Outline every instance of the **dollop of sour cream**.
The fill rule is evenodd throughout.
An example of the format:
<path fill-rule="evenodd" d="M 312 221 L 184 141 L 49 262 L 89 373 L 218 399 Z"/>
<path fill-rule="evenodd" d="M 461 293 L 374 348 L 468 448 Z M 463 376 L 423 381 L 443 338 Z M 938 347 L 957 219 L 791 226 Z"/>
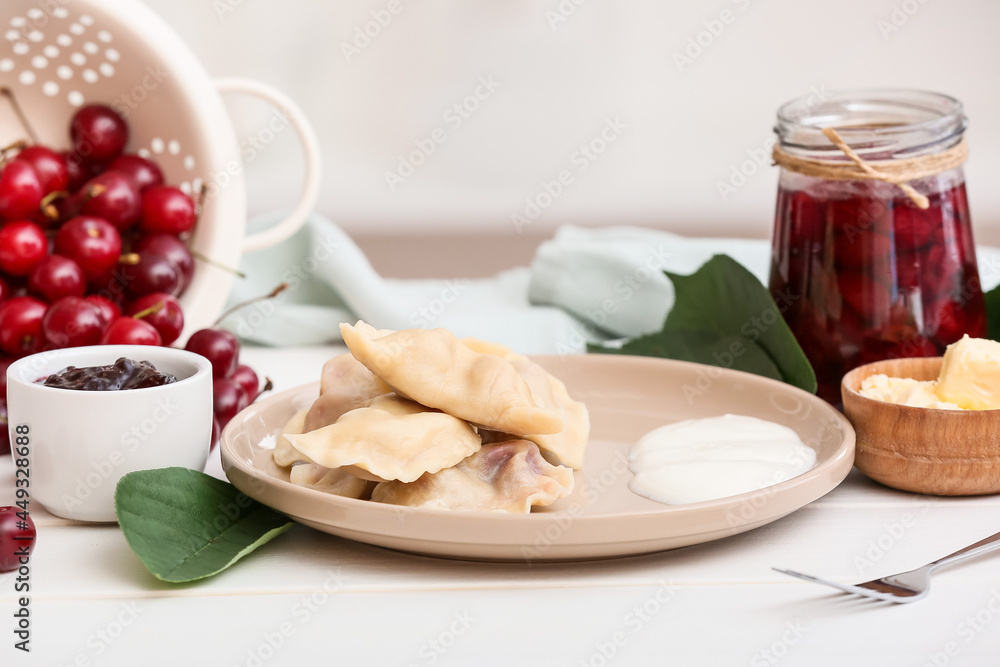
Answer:
<path fill-rule="evenodd" d="M 722 416 L 688 420 L 657 428 L 644 436 L 629 450 L 629 468 L 636 475 L 629 483 L 629 488 L 638 495 L 666 504 L 684 504 L 721 498 L 761 489 L 789 479 L 809 470 L 816 462 L 816 452 L 806 445 L 790 427 L 753 417 L 727 414 Z"/>

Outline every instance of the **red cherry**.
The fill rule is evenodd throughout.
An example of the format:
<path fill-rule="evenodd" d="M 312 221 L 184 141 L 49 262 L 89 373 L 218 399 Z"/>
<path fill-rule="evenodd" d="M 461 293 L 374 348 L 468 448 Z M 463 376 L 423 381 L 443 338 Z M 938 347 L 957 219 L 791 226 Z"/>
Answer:
<path fill-rule="evenodd" d="M 154 233 L 141 236 L 133 247 L 134 251 L 141 255 L 146 254 L 154 254 L 165 258 L 174 264 L 181 272 L 181 281 L 180 292 L 182 293 L 192 279 L 194 270 L 194 261 L 191 253 L 186 244 L 174 235 L 165 233 Z"/>
<path fill-rule="evenodd" d="M 152 325 L 140 319 L 124 316 L 117 319 L 106 329 L 100 341 L 101 344 L 152 345 L 157 346 L 163 344 L 160 335 Z"/>
<path fill-rule="evenodd" d="M 3 407 L 6 411 L 7 370 L 10 365 L 17 360 L 13 357 L 0 357 L 0 398 L 3 402 Z M 3 421 L 1 430 L 6 432 L 6 421 Z M 3 416 L 6 417 L 5 413 Z"/>
<path fill-rule="evenodd" d="M 41 330 L 41 322 L 46 310 L 46 304 L 39 300 L 29 296 L 19 296 L 0 302 L 0 347 L 5 353 L 18 357 L 37 351 L 40 347 L 42 339 Z"/>
<path fill-rule="evenodd" d="M 196 224 L 196 213 L 194 200 L 178 188 L 163 185 L 150 187 L 142 194 L 142 219 L 140 224 L 141 228 L 149 232 L 162 232 L 174 234 L 179 234 L 188 231 Z"/>
<path fill-rule="evenodd" d="M 83 298 L 93 305 L 97 310 L 102 320 L 102 328 L 106 329 L 110 324 L 122 315 L 120 308 L 107 298 L 97 295 L 88 295 Z"/>
<path fill-rule="evenodd" d="M 50 305 L 43 318 L 41 329 L 45 340 L 59 348 L 77 347 L 87 345 L 94 345 L 100 342 L 104 326 L 101 315 L 95 306 L 81 297 L 67 296 Z"/>
<path fill-rule="evenodd" d="M 190 336 L 184 349 L 205 356 L 212 364 L 214 378 L 229 378 L 234 374 L 238 365 L 239 350 L 240 346 L 236 337 L 230 332 L 220 329 L 201 329 Z"/>
<path fill-rule="evenodd" d="M 67 161 L 64 155 L 44 146 L 38 145 L 32 145 L 20 151 L 15 159 L 16 162 L 25 162 L 33 167 L 37 175 L 44 194 L 48 194 L 55 191 L 66 191 L 69 185 L 69 177 Z"/>
<path fill-rule="evenodd" d="M 117 265 L 122 246 L 120 234 L 115 227 L 103 219 L 90 216 L 79 216 L 70 220 L 59 229 L 55 243 L 56 252 L 75 260 L 83 271 L 85 277 L 89 280 L 101 277 Z"/>
<path fill-rule="evenodd" d="M 70 152 L 63 152 L 62 154 L 67 166 L 67 190 L 74 193 L 78 191 L 85 183 L 100 172 L 100 165 L 84 164 L 80 158 Z"/>
<path fill-rule="evenodd" d="M 40 227 L 32 222 L 19 221 L 7 223 L 0 230 L 0 269 L 12 276 L 25 276 L 29 274 L 48 252 L 48 242 L 44 233 Z"/>
<path fill-rule="evenodd" d="M 219 421 L 221 428 L 225 426 L 238 412 L 249 405 L 248 397 L 242 388 L 235 380 L 228 378 L 216 378 L 213 383 L 213 400 L 214 412 Z"/>
<path fill-rule="evenodd" d="M 146 315 L 141 318 L 150 324 L 157 330 L 161 337 L 163 345 L 170 345 L 179 337 L 184 325 L 184 320 L 180 302 L 172 295 L 165 293 L 152 293 L 141 297 L 132 303 L 128 310 L 128 315 L 132 316 L 161 304 L 161 308 L 155 312 Z"/>
<path fill-rule="evenodd" d="M 74 115 L 70 124 L 70 135 L 74 154 L 89 162 L 105 163 L 119 156 L 126 145 L 129 135 L 128 128 L 123 118 L 112 109 L 103 105 L 90 105 L 80 108 Z"/>
<path fill-rule="evenodd" d="M 69 258 L 60 255 L 52 254 L 41 259 L 29 275 L 28 286 L 30 292 L 51 303 L 62 297 L 71 296 L 83 297 L 86 287 L 83 271 L 76 262 Z"/>
<path fill-rule="evenodd" d="M 142 201 L 138 188 L 132 178 L 123 172 L 113 171 L 105 171 L 87 182 L 80 191 L 85 194 L 80 210 L 83 214 L 95 216 L 106 220 L 122 231 L 132 227 L 139 219 L 142 214 Z"/>
<path fill-rule="evenodd" d="M 6 396 L 6 387 L 4 387 L 3 397 L 0 401 L 0 421 L 2 421 L 2 428 L 0 428 L 0 456 L 11 453 L 8 423 L 8 414 Z M 6 369 L 2 373 L 6 376 Z"/>
<path fill-rule="evenodd" d="M 29 514 L 15 506 L 0 507 L 0 572 L 7 572 L 16 570 L 23 564 L 21 560 L 24 549 L 30 554 L 34 547 L 37 535 L 35 526 Z"/>
<path fill-rule="evenodd" d="M 249 366 L 243 365 L 238 365 L 232 377 L 233 380 L 239 384 L 246 394 L 248 399 L 248 403 L 253 403 L 259 394 L 260 383 L 257 374 Z"/>
<path fill-rule="evenodd" d="M 0 173 L 0 218 L 7 220 L 30 218 L 39 208 L 44 192 L 39 176 L 33 167 L 27 162 L 20 162 L 15 160 L 7 164 Z"/>
<path fill-rule="evenodd" d="M 127 294 L 132 298 L 136 298 L 155 292 L 167 293 L 173 295 L 179 294 L 182 278 L 180 270 L 170 261 L 158 255 L 152 254 L 141 254 L 136 264 L 124 264 L 119 268 Z"/>
<path fill-rule="evenodd" d="M 134 154 L 124 154 L 115 159 L 109 166 L 108 170 L 123 172 L 131 177 L 141 192 L 152 186 L 162 185 L 165 181 L 162 172 L 157 164 L 150 160 Z"/>

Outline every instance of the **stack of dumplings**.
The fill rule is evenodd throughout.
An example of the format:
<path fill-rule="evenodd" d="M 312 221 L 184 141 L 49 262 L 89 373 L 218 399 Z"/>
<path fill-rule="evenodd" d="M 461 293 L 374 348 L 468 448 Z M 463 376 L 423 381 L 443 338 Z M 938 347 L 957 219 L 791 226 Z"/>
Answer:
<path fill-rule="evenodd" d="M 330 359 L 322 370 L 320 397 L 310 407 L 295 414 L 282 430 L 272 456 L 277 465 L 290 468 L 291 483 L 342 496 L 411 507 L 520 513 L 529 513 L 533 506 L 546 506 L 573 491 L 575 470 L 582 469 L 589 430 L 587 407 L 570 397 L 564 384 L 537 364 L 499 344 L 473 339 L 458 339 L 446 329 L 378 330 L 361 321 L 355 325 L 341 324 L 341 333 L 350 352 Z"/>

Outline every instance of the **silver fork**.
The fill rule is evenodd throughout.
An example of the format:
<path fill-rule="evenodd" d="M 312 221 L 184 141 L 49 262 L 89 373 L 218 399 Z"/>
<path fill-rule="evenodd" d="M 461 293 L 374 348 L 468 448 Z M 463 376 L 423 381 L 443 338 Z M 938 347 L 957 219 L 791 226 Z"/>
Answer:
<path fill-rule="evenodd" d="M 1000 548 L 1000 532 L 916 569 L 853 585 L 843 584 L 818 577 L 787 569 L 771 568 L 776 571 L 812 582 L 827 585 L 845 592 L 879 600 L 897 603 L 907 603 L 916 601 L 926 596 L 929 592 L 930 574 L 937 568 L 957 563 Z"/>

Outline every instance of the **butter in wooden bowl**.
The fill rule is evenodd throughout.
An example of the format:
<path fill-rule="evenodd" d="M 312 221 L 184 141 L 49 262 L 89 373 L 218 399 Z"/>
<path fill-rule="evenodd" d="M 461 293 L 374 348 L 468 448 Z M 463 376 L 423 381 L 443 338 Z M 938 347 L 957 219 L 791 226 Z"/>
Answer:
<path fill-rule="evenodd" d="M 845 375 L 841 386 L 845 413 L 857 432 L 857 451 L 855 464 L 861 472 L 887 486 L 908 491 L 939 495 L 974 495 L 1000 493 L 1000 342 L 965 337 L 947 348 L 944 357 L 885 360 L 861 366 Z"/>

